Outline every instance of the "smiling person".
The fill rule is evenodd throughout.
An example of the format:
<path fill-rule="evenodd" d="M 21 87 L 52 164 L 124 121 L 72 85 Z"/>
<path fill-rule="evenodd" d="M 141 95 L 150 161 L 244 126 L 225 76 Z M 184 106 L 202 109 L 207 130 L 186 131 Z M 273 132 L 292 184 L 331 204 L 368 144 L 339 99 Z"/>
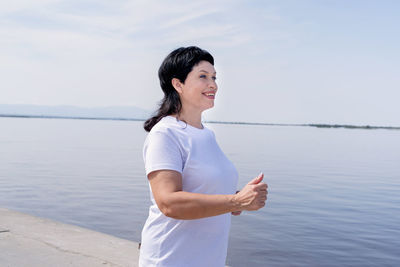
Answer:
<path fill-rule="evenodd" d="M 146 173 L 150 186 L 151 205 L 149 209 L 149 215 L 142 231 L 139 266 L 144 267 L 158 266 L 189 267 L 220 267 L 225 266 L 231 215 L 239 215 L 242 210 L 254 211 L 264 207 L 267 196 L 267 184 L 262 182 L 263 173 L 253 179 L 240 191 L 236 193 L 238 174 L 235 167 L 219 148 L 213 132 L 202 124 L 201 119 L 203 111 L 213 107 L 218 87 L 216 83 L 216 74 L 213 57 L 208 52 L 197 47 L 191 46 L 174 50 L 163 60 L 158 73 L 164 96 L 156 115 L 145 122 L 144 129 L 149 132 L 144 144 L 143 153 Z"/>

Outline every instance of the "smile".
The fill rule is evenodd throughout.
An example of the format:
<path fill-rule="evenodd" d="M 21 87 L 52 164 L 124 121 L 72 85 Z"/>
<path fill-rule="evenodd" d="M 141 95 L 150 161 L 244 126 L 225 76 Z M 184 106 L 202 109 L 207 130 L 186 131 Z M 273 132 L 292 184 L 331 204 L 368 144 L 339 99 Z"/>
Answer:
<path fill-rule="evenodd" d="M 214 100 L 215 98 L 215 92 L 210 93 L 212 92 L 205 92 L 207 93 L 202 93 L 204 96 L 211 100 Z"/>

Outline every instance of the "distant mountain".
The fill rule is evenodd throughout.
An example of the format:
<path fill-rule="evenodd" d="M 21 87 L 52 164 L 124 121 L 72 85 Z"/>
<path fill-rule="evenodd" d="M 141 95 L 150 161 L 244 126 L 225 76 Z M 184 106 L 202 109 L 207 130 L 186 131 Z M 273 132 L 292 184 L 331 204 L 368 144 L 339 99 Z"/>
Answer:
<path fill-rule="evenodd" d="M 151 111 L 150 111 L 132 106 L 120 106 L 98 107 L 89 108 L 85 107 L 69 106 L 51 106 L 29 105 L 18 105 L 0 104 L 0 115 L 5 116 L 5 115 L 16 116 L 41 116 L 45 117 L 48 116 L 52 117 L 91 118 L 124 119 L 146 119 L 151 115 Z"/>

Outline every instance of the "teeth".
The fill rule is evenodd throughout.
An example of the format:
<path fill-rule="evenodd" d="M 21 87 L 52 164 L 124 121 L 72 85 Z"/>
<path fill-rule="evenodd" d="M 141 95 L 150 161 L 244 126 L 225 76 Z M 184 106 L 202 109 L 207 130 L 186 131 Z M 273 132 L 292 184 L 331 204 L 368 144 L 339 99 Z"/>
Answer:
<path fill-rule="evenodd" d="M 208 94 L 204 94 L 207 96 L 214 96 L 214 94 L 210 93 Z"/>

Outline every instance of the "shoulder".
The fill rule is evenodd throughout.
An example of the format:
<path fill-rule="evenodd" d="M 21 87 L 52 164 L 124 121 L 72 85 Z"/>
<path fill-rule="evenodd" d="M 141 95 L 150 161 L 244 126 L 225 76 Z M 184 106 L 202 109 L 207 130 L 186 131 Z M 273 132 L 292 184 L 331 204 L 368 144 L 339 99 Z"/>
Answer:
<path fill-rule="evenodd" d="M 150 133 L 161 132 L 167 133 L 173 131 L 177 126 L 177 122 L 175 122 L 173 117 L 167 116 L 165 117 L 164 117 L 156 124 L 154 126 L 151 130 Z"/>
<path fill-rule="evenodd" d="M 145 141 L 145 146 L 153 142 L 164 142 L 177 145 L 187 138 L 184 128 L 175 118 L 168 116 L 161 119 L 151 130 L 148 134 Z"/>
<path fill-rule="evenodd" d="M 168 136 L 172 138 L 176 138 L 182 131 L 182 127 L 176 119 L 170 116 L 166 116 L 161 119 L 151 130 L 148 135 L 148 137 L 157 136 L 161 135 Z"/>
<path fill-rule="evenodd" d="M 211 137 L 215 138 L 215 134 L 213 130 L 208 127 L 204 126 L 204 129 L 207 134 L 213 136 Z"/>

